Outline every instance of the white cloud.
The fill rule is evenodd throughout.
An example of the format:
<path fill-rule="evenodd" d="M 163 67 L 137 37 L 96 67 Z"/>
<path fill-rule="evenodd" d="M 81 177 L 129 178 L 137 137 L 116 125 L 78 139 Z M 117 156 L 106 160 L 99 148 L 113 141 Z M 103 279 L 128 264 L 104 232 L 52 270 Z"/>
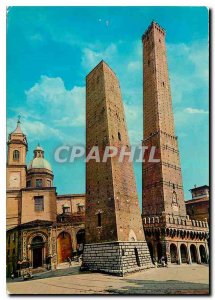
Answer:
<path fill-rule="evenodd" d="M 202 109 L 200 109 L 188 107 L 187 109 L 186 107 L 184 111 L 190 114 L 208 114 L 208 111 L 206 111 Z"/>
<path fill-rule="evenodd" d="M 114 59 L 113 56 L 116 56 L 117 52 L 117 46 L 113 43 L 108 46 L 109 47 L 103 48 L 101 48 L 97 50 L 90 48 L 85 47 L 82 51 L 83 55 L 82 54 L 82 59 L 81 64 L 82 62 L 82 67 L 88 71 L 88 72 L 93 68 L 102 60 L 107 61 L 107 63 L 108 63 Z"/>
<path fill-rule="evenodd" d="M 41 76 L 40 81 L 27 91 L 26 92 L 27 102 L 29 106 L 33 109 L 34 108 L 43 112 L 43 116 L 46 116 L 51 123 L 61 127 L 77 127 L 85 125 L 85 87 L 79 87 L 75 86 L 70 90 L 66 90 L 63 80 L 59 77 L 55 78 L 51 78 L 46 76 Z"/>
<path fill-rule="evenodd" d="M 168 56 L 168 62 L 170 74 L 172 95 L 174 103 L 190 102 L 194 101 L 193 97 L 194 93 L 197 93 L 197 96 L 202 97 L 198 92 L 201 88 L 203 92 L 208 90 L 209 77 L 208 70 L 208 43 L 204 40 L 200 40 L 189 44 L 179 43 L 181 44 L 167 44 Z M 204 102 L 208 104 L 208 96 L 206 92 Z"/>
<path fill-rule="evenodd" d="M 32 86 L 29 90 L 25 91 L 26 99 L 26 106 L 13 109 L 17 114 L 21 114 L 22 129 L 30 141 L 39 140 L 56 139 L 64 143 L 84 143 L 85 110 L 85 87 L 74 86 L 71 90 L 66 89 L 64 82 L 60 77 L 54 78 L 46 76 L 41 76 L 40 80 Z M 7 132 L 10 133 L 15 129 L 17 118 L 9 118 L 7 121 Z"/>
<path fill-rule="evenodd" d="M 51 138 L 56 137 L 54 138 L 62 139 L 63 136 L 59 130 L 48 125 L 40 121 L 37 121 L 33 120 L 28 116 L 26 116 L 21 123 L 21 127 L 23 131 L 23 133 L 27 135 L 28 139 L 28 140 L 33 141 L 39 141 L 45 140 L 49 137 Z M 13 118 L 8 118 L 7 121 L 7 133 L 10 133 L 15 130 L 17 119 Z"/>

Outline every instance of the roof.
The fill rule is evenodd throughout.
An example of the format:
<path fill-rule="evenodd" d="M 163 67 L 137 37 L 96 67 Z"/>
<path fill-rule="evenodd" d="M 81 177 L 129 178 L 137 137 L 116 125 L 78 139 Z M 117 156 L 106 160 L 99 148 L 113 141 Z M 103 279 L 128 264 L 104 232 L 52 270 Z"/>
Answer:
<path fill-rule="evenodd" d="M 16 227 L 23 228 L 35 227 L 40 226 L 50 226 L 54 223 L 52 221 L 46 220 L 41 220 L 37 219 L 35 220 L 21 224 Z"/>
<path fill-rule="evenodd" d="M 209 202 L 209 198 L 207 197 L 202 197 L 204 198 L 194 199 L 186 200 L 185 203 L 186 205 L 198 203 L 205 202 Z"/>
<path fill-rule="evenodd" d="M 38 151 L 36 150 L 40 151 L 44 151 L 42 147 L 38 144 L 38 145 L 35 149 L 34 151 Z"/>
<path fill-rule="evenodd" d="M 202 185 L 204 186 L 195 187 L 189 190 L 191 191 L 200 190 L 206 188 L 210 189 L 209 188 L 209 186 L 207 185 Z"/>
<path fill-rule="evenodd" d="M 63 195 L 57 195 L 57 198 L 71 198 L 74 197 L 72 198 L 77 197 L 86 197 L 86 194 L 65 194 Z"/>
<path fill-rule="evenodd" d="M 16 129 L 11 133 L 13 134 L 23 134 L 20 124 L 21 124 L 20 119 L 19 121 L 18 119 Z"/>
<path fill-rule="evenodd" d="M 28 166 L 28 170 L 31 169 L 35 168 L 38 169 L 36 168 L 42 169 L 46 169 L 52 171 L 52 168 L 50 164 L 45 158 L 41 157 L 37 157 L 32 160 L 30 162 Z"/>
<path fill-rule="evenodd" d="M 102 60 L 87 74 L 86 78 L 87 77 L 98 68 L 99 68 L 99 66 L 103 65 L 104 66 L 105 65 L 114 75 L 117 79 L 118 79 L 116 75 L 116 74 L 108 64 L 103 60 Z"/>

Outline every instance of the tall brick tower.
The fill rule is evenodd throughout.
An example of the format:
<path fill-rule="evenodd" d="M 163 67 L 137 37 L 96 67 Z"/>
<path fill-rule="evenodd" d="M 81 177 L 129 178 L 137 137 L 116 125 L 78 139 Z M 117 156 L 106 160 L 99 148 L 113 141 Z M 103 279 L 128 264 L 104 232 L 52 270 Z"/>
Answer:
<path fill-rule="evenodd" d="M 146 161 L 143 165 L 143 215 L 159 215 L 163 213 L 168 214 L 172 214 L 185 217 L 186 213 L 184 198 L 180 162 L 177 139 L 174 128 L 174 118 L 172 108 L 172 104 L 167 62 L 165 39 L 165 32 L 157 23 L 153 22 L 143 36 L 144 56 L 144 136 L 143 145 L 149 147 L 156 146 L 156 158 L 161 161 L 156 163 Z"/>
<path fill-rule="evenodd" d="M 180 162 L 177 139 L 174 128 L 174 120 L 168 72 L 165 38 L 165 31 L 157 23 L 152 22 L 142 37 L 143 47 L 143 64 L 144 72 L 143 77 L 144 99 L 144 135 L 143 146 L 148 146 L 148 154 L 154 145 L 156 149 L 155 155 L 158 162 L 151 162 L 148 160 L 149 156 L 145 155 L 145 162 L 143 162 L 142 207 L 143 223 L 145 235 L 151 256 L 158 261 L 164 255 L 169 263 L 184 263 L 201 262 L 208 254 L 207 240 L 208 236 L 208 224 L 205 222 L 190 220 L 186 212 L 183 190 Z"/>
<path fill-rule="evenodd" d="M 91 270 L 95 270 L 122 275 L 128 272 L 150 267 L 151 261 L 144 235 L 136 188 L 132 163 L 127 158 L 120 162 L 119 159 L 119 154 L 115 157 L 111 157 L 105 162 L 96 162 L 93 158 L 86 163 L 86 241 L 83 258 L 83 265 Z M 119 149 L 126 145 L 126 152 L 130 147 L 120 89 L 119 83 L 115 74 L 105 62 L 101 61 L 88 75 L 86 79 L 86 141 L 87 153 L 95 146 L 98 146 L 102 158 L 106 146 L 115 146 Z"/>

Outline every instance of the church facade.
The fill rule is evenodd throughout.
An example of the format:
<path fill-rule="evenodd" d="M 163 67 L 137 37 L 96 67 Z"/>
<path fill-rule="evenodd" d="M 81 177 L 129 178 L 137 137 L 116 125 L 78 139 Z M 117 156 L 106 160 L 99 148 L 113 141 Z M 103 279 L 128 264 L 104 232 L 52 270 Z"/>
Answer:
<path fill-rule="evenodd" d="M 26 155 L 28 148 L 27 137 L 23 134 L 19 120 L 16 129 L 8 136 L 7 176 L 7 259 L 7 275 L 19 272 L 24 264 L 28 265 L 35 271 L 42 271 L 47 269 L 48 264 L 53 270 L 61 263 L 67 261 L 68 257 L 72 258 L 83 246 L 85 233 L 84 229 L 85 215 L 85 195 L 58 195 L 53 184 L 54 175 L 50 164 L 44 157 L 44 149 L 38 145 L 34 151 L 34 156 L 28 166 L 26 164 Z"/>

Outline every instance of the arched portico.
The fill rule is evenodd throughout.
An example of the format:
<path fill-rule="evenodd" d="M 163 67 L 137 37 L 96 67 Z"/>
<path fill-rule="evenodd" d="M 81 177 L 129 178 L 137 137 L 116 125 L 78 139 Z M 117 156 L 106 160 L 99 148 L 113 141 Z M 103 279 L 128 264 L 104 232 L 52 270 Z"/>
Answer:
<path fill-rule="evenodd" d="M 181 244 L 180 249 L 181 263 L 187 263 L 188 262 L 187 247 L 185 244 Z"/>
<path fill-rule="evenodd" d="M 208 263 L 207 258 L 205 247 L 202 245 L 200 245 L 199 248 L 200 255 L 201 261 L 201 263 Z"/>
<path fill-rule="evenodd" d="M 191 244 L 190 247 L 190 251 L 191 259 L 192 263 L 197 263 L 197 250 L 195 245 L 193 244 Z"/>
<path fill-rule="evenodd" d="M 177 247 L 173 242 L 170 246 L 170 255 L 171 263 L 177 263 Z"/>
<path fill-rule="evenodd" d="M 149 250 L 149 254 L 150 252 L 151 259 L 153 259 L 153 255 L 154 257 L 153 252 L 153 246 L 151 242 L 149 242 L 147 243 Z"/>

